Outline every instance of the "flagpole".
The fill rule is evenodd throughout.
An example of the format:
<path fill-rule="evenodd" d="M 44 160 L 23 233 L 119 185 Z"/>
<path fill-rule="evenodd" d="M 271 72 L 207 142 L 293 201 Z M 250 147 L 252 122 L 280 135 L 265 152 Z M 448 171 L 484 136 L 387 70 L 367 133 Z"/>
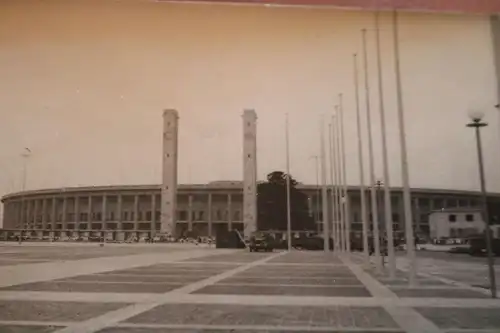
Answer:
<path fill-rule="evenodd" d="M 344 215 L 345 249 L 349 253 L 351 249 L 350 242 L 350 220 L 349 203 L 349 199 L 347 191 L 347 183 L 346 178 L 347 170 L 346 165 L 345 142 L 344 128 L 343 109 L 343 95 L 341 92 L 338 96 L 339 100 L 339 111 L 340 119 L 339 117 L 340 125 L 341 154 L 342 166 L 342 178 L 343 202 Z"/>
<path fill-rule="evenodd" d="M 396 269 L 394 245 L 392 209 L 390 186 L 390 177 L 388 169 L 387 137 L 386 130 L 386 124 L 384 98 L 382 71 L 382 66 L 380 40 L 380 25 L 379 12 L 378 8 L 375 12 L 375 32 L 377 61 L 378 83 L 379 107 L 381 126 L 382 152 L 383 173 L 384 179 L 384 199 L 385 223 L 388 253 L 389 273 L 390 279 L 395 279 L 396 275 Z"/>
<path fill-rule="evenodd" d="M 336 122 L 335 139 L 336 149 L 336 170 L 337 168 L 336 182 L 337 186 L 336 187 L 336 202 L 338 209 L 339 228 L 340 250 L 342 252 L 344 252 L 346 247 L 345 231 L 344 216 L 344 212 L 342 204 L 342 163 L 340 133 L 340 116 L 339 107 L 338 105 L 335 106 Z"/>
<path fill-rule="evenodd" d="M 321 126 L 320 133 L 320 142 L 321 164 L 322 200 L 323 237 L 324 239 L 324 251 L 328 253 L 330 249 L 329 242 L 329 233 L 328 218 L 327 220 L 328 214 L 328 208 L 327 189 L 326 185 L 327 181 L 326 160 L 325 151 L 324 117 L 322 117 L 320 125 Z"/>
<path fill-rule="evenodd" d="M 409 182 L 409 171 L 407 151 L 404 114 L 404 106 L 403 102 L 401 77 L 399 39 L 398 22 L 398 14 L 395 9 L 393 12 L 393 27 L 394 49 L 394 62 L 396 81 L 398 120 L 400 136 L 401 159 L 403 195 L 405 222 L 405 232 L 407 255 L 409 262 L 409 283 L 411 287 L 417 284 L 416 275 L 417 266 L 414 242 L 412 207 L 411 206 L 411 196 Z"/>
<path fill-rule="evenodd" d="M 335 164 L 334 160 L 333 143 L 333 121 L 329 123 L 329 145 L 330 167 L 330 175 L 331 185 L 330 189 L 331 207 L 332 233 L 331 231 L 334 247 L 334 251 L 337 251 L 337 242 L 338 238 L 337 233 L 337 226 L 335 222 L 336 207 L 335 206 L 335 197 L 334 190 L 335 186 L 334 173 Z"/>
<path fill-rule="evenodd" d="M 339 167 L 338 147 L 337 145 L 338 139 L 337 134 L 338 136 L 337 124 L 338 120 L 337 116 L 338 110 L 338 106 L 335 106 L 335 112 L 332 118 L 332 133 L 333 131 L 332 140 L 333 145 L 334 177 L 334 181 L 335 185 L 333 190 L 334 194 L 334 199 L 333 203 L 335 208 L 335 213 L 334 220 L 336 224 L 337 236 L 337 240 L 336 245 L 339 252 L 343 252 L 343 234 L 342 230 L 343 230 L 340 219 L 339 188 L 340 190 L 339 184 L 340 186 L 339 176 L 338 176 L 340 172 Z"/>
<path fill-rule="evenodd" d="M 370 181 L 371 207 L 373 230 L 373 237 L 375 260 L 376 268 L 378 272 L 382 271 L 380 252 L 379 228 L 377 200 L 376 194 L 374 186 L 375 180 L 374 160 L 372 136 L 371 116 L 370 93 L 368 74 L 368 61 L 366 39 L 366 29 L 362 29 L 364 67 L 364 73 L 366 97 L 367 126 L 368 132 L 368 147 L 369 159 Z"/>
<path fill-rule="evenodd" d="M 363 147 L 362 139 L 361 126 L 360 111 L 359 90 L 358 71 L 357 54 L 353 54 L 354 66 L 354 73 L 355 95 L 356 113 L 357 125 L 358 147 L 359 173 L 360 171 L 360 192 L 361 210 L 363 241 L 363 254 L 366 266 L 369 264 L 368 237 L 368 220 L 366 202 L 366 195 L 364 175 Z"/>
<path fill-rule="evenodd" d="M 291 251 L 292 247 L 292 241 L 291 236 L 292 238 L 291 227 L 291 200 L 290 185 L 291 187 L 290 180 L 290 163 L 289 140 L 289 129 L 288 114 L 286 114 L 286 127 L 285 131 L 286 145 L 286 171 L 287 175 L 286 180 L 286 187 L 287 209 L 287 235 L 288 251 Z"/>

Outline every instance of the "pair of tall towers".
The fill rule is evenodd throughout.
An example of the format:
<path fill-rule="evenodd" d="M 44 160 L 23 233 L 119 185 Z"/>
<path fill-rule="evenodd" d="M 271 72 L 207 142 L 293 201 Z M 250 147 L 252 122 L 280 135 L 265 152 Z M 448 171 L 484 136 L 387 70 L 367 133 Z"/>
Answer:
<path fill-rule="evenodd" d="M 178 168 L 178 137 L 179 119 L 178 112 L 172 109 L 168 109 L 163 111 L 163 151 L 162 174 L 161 199 L 161 233 L 175 235 L 176 223 L 177 193 L 178 178 L 177 174 Z M 257 121 L 257 116 L 255 110 L 244 110 L 242 118 L 243 118 L 243 203 L 244 235 L 246 237 L 256 230 L 257 226 L 257 145 L 256 141 Z"/>

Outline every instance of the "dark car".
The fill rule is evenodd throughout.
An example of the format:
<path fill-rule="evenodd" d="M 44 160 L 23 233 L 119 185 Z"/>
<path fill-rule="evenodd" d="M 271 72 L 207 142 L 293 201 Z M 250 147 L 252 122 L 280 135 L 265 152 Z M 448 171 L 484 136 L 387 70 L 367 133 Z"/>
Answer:
<path fill-rule="evenodd" d="M 469 254 L 473 256 L 478 256 L 485 255 L 487 254 L 487 250 L 486 241 L 484 235 L 479 235 L 481 236 L 471 237 L 468 239 L 469 245 Z M 499 256 L 500 256 L 500 239 L 494 239 L 496 238 L 492 239 L 492 251 L 494 255 Z"/>
<path fill-rule="evenodd" d="M 274 248 L 273 244 L 273 240 L 270 236 L 262 234 L 262 235 L 252 235 L 249 241 L 249 248 L 250 252 L 264 251 L 265 252 L 272 252 Z"/>

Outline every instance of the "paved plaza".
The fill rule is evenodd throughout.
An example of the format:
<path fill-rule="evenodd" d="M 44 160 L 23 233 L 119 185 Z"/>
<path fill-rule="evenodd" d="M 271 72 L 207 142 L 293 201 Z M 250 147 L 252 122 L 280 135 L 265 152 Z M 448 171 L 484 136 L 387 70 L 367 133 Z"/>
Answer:
<path fill-rule="evenodd" d="M 101 248 L 98 244 L 21 244 L 8 244 L 0 244 L 0 332 L 115 333 L 169 332 L 188 333 L 197 332 L 210 333 L 316 332 L 345 333 L 349 332 L 408 333 L 444 332 L 453 333 L 485 333 L 500 332 L 500 300 L 489 299 L 487 290 L 454 283 L 428 275 L 420 277 L 418 287 L 409 288 L 403 266 L 393 281 L 369 267 L 364 266 L 359 255 L 336 255 L 319 252 L 298 252 L 252 253 L 241 250 L 226 250 L 188 245 L 129 245 L 107 244 Z"/>

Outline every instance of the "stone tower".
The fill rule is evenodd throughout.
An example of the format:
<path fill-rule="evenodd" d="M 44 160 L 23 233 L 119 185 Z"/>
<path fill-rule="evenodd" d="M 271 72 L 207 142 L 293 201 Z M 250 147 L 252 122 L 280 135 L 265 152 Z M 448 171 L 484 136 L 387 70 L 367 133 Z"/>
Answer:
<path fill-rule="evenodd" d="M 256 231 L 257 227 L 257 159 L 256 126 L 257 116 L 255 110 L 244 110 L 243 116 L 243 209 L 244 231 L 244 236 L 246 237 L 250 236 L 252 232 Z"/>
<path fill-rule="evenodd" d="M 175 235 L 176 219 L 177 193 L 177 173 L 178 151 L 178 112 L 172 109 L 168 109 L 163 111 L 163 151 L 162 174 L 161 201 L 161 233 L 166 233 L 171 235 Z"/>

